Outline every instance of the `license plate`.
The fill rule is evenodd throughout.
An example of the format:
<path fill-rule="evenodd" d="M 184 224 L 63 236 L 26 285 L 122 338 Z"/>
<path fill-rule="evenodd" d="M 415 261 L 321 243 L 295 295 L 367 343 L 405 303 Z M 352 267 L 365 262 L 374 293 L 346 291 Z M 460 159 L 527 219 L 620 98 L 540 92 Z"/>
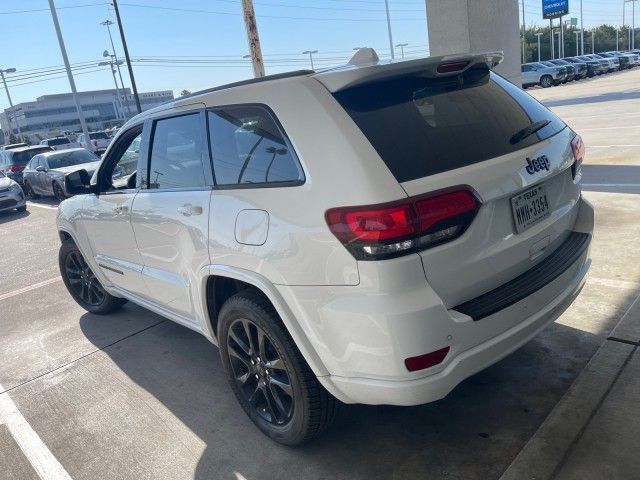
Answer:
<path fill-rule="evenodd" d="M 535 224 L 548 217 L 551 213 L 545 187 L 544 185 L 539 185 L 511 198 L 512 211 L 517 233 L 521 233 Z"/>

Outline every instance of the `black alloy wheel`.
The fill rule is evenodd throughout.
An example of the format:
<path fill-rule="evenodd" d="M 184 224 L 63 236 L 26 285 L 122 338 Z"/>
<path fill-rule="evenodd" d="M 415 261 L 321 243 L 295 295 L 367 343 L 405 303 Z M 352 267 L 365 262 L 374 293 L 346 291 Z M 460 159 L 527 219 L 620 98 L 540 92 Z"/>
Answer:
<path fill-rule="evenodd" d="M 284 425 L 292 418 L 294 406 L 292 384 L 284 363 L 266 332 L 259 326 L 247 319 L 242 318 L 236 320 L 231 324 L 227 340 L 227 351 L 234 378 L 245 399 L 259 417 L 272 425 Z"/>
<path fill-rule="evenodd" d="M 65 263 L 66 276 L 73 290 L 80 299 L 89 306 L 98 306 L 102 304 L 105 298 L 106 293 L 102 286 L 96 278 L 79 251 L 68 253 Z"/>

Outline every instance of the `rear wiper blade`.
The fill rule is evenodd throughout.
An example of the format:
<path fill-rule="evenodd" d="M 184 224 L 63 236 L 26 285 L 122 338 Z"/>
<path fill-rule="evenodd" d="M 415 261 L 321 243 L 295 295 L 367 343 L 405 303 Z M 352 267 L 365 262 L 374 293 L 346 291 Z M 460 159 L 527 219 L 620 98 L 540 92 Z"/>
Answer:
<path fill-rule="evenodd" d="M 541 120 L 530 125 L 522 129 L 514 134 L 510 139 L 510 142 L 513 146 L 551 123 L 551 120 Z"/>

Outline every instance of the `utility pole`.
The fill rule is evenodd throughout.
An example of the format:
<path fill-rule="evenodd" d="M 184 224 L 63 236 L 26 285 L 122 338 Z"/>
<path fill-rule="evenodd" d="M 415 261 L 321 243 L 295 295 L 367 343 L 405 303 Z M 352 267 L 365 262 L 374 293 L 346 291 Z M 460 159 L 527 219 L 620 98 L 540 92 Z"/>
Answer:
<path fill-rule="evenodd" d="M 11 112 L 13 115 L 13 119 L 17 130 L 18 138 L 22 140 L 21 130 L 16 116 L 13 110 L 13 105 L 12 101 L 6 81 L 4 73 L 15 73 L 17 69 L 13 68 L 9 68 L 7 69 L 0 69 L 0 76 L 1 76 L 9 103 Z M 8 118 L 10 129 L 11 127 L 11 121 L 12 115 L 9 115 Z"/>
<path fill-rule="evenodd" d="M 542 37 L 543 33 L 536 33 L 535 35 L 537 36 L 538 54 L 538 62 L 542 61 L 541 60 L 541 35 Z"/>
<path fill-rule="evenodd" d="M 112 36 L 110 31 L 110 27 L 114 23 L 108 19 L 100 23 L 100 24 L 107 27 L 108 33 L 112 47 L 113 56 L 117 68 L 118 74 L 122 88 L 124 94 L 125 85 L 122 78 L 120 66 L 122 62 L 118 60 L 117 55 Z M 126 109 L 129 115 L 132 116 L 130 107 L 125 95 L 124 101 L 126 105 Z M 124 111 L 123 114 L 124 117 Z"/>
<path fill-rule="evenodd" d="M 580 55 L 579 54 L 579 36 L 581 32 L 575 31 L 574 33 L 576 37 L 576 56 Z"/>
<path fill-rule="evenodd" d="M 395 58 L 394 51 L 392 36 L 391 22 L 390 19 L 389 4 L 388 0 L 385 0 L 385 5 L 387 22 L 388 32 L 390 51 L 392 61 Z"/>
<path fill-rule="evenodd" d="M 302 54 L 307 55 L 309 55 L 311 70 L 314 70 L 313 55 L 313 54 L 318 53 L 318 50 L 305 50 L 307 51 L 303 51 Z"/>
<path fill-rule="evenodd" d="M 558 58 L 564 58 L 564 25 L 563 18 L 561 15 L 560 20 L 559 41 L 559 53 Z"/>
<path fill-rule="evenodd" d="M 635 47 L 635 4 L 636 0 L 631 0 L 632 4 L 632 27 L 631 46 L 631 50 L 636 48 Z"/>
<path fill-rule="evenodd" d="M 73 97 L 76 108 L 84 137 L 86 141 L 87 149 L 93 150 L 93 146 L 90 141 L 89 133 L 76 88 L 75 82 L 71 70 L 64 42 L 61 31 L 55 6 L 54 0 L 49 0 L 49 4 L 58 40 L 59 45 L 65 66 Z"/>
<path fill-rule="evenodd" d="M 142 110 L 135 80 L 132 67 L 125 36 L 123 26 L 121 19 L 117 2 L 117 0 L 112 0 L 112 4 L 114 8 L 121 38 L 121 40 L 124 52 L 132 87 L 134 98 L 136 105 L 137 113 L 141 113 Z"/>
<path fill-rule="evenodd" d="M 591 33 L 592 39 L 592 54 L 596 53 L 595 52 L 595 32 L 593 29 Z"/>
<path fill-rule="evenodd" d="M 525 47 L 526 43 L 525 36 L 526 31 L 525 12 L 525 2 L 526 1 L 522 0 L 522 63 L 526 63 L 525 52 Z"/>
<path fill-rule="evenodd" d="M 619 51 L 619 30 L 620 29 L 616 28 L 616 51 Z"/>
<path fill-rule="evenodd" d="M 408 43 L 402 43 L 400 44 L 396 44 L 396 47 L 399 47 L 401 50 L 401 57 L 404 58 L 404 47 L 408 46 Z"/>
<path fill-rule="evenodd" d="M 252 0 L 242 0 L 242 5 L 245 25 L 252 62 L 254 74 L 256 78 L 265 76 L 264 64 L 263 62 L 258 31 Z"/>
<path fill-rule="evenodd" d="M 580 21 L 581 29 L 580 33 L 581 37 L 581 55 L 584 55 L 584 30 L 583 13 L 583 9 L 582 0 L 580 0 Z"/>

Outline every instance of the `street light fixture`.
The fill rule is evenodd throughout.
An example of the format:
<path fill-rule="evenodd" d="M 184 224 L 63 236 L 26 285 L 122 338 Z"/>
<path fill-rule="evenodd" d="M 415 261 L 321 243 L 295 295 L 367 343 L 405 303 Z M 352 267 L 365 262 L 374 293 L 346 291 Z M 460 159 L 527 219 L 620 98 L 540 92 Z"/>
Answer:
<path fill-rule="evenodd" d="M 109 37 L 117 70 L 121 85 L 124 93 L 125 85 L 121 73 L 120 66 L 124 62 L 119 62 L 117 56 L 116 50 L 110 30 L 110 26 L 115 23 L 107 19 L 99 24 L 107 27 Z M 129 117 L 133 116 L 128 102 L 125 98 L 126 109 Z M 103 53 L 103 57 L 107 57 L 111 55 L 109 53 L 106 49 Z M 123 114 L 124 117 L 124 111 Z"/>
<path fill-rule="evenodd" d="M 401 50 L 401 57 L 404 58 L 404 47 L 408 46 L 408 43 L 402 43 L 400 44 L 396 44 L 395 47 L 398 48 L 398 46 Z"/>
<path fill-rule="evenodd" d="M 307 55 L 308 53 L 309 57 L 311 66 L 311 70 L 314 70 L 313 55 L 313 54 L 318 53 L 318 50 L 305 50 L 307 51 L 303 51 L 302 54 Z"/>
<path fill-rule="evenodd" d="M 21 137 L 21 133 L 18 121 L 13 110 L 13 105 L 12 101 L 6 81 L 5 77 L 5 73 L 15 73 L 17 69 L 13 68 L 9 68 L 5 69 L 0 69 L 0 75 L 2 79 L 11 110 L 16 127 L 17 131 L 18 137 Z M 11 127 L 11 115 L 8 116 L 9 124 L 10 129 Z"/>

